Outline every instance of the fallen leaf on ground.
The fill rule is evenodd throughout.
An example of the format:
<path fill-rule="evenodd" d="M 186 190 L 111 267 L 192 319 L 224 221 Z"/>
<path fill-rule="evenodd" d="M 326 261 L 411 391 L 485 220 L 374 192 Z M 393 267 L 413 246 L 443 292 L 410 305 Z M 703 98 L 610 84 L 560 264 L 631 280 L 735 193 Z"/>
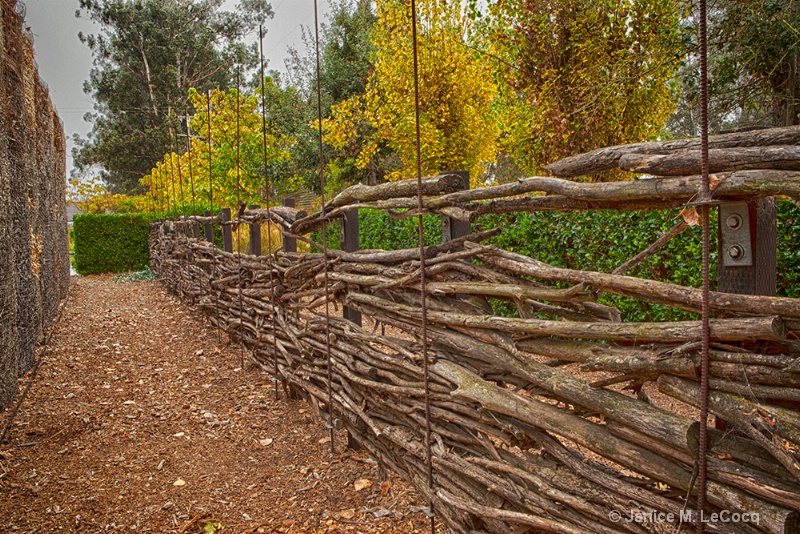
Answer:
<path fill-rule="evenodd" d="M 354 487 L 356 491 L 360 491 L 372 487 L 373 484 L 371 480 L 362 478 L 363 479 L 359 479 L 354 482 Z"/>

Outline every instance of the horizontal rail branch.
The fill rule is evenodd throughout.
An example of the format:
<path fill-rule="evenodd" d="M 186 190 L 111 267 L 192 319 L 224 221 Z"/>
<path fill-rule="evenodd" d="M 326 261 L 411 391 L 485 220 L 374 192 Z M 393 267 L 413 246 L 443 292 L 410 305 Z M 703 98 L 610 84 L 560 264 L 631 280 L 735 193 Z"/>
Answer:
<path fill-rule="evenodd" d="M 509 184 L 455 192 L 423 199 L 423 208 L 430 213 L 440 213 L 460 220 L 473 221 L 482 214 L 522 211 L 613 209 L 625 211 L 663 209 L 683 206 L 696 198 L 700 190 L 702 179 L 697 175 L 613 182 L 586 183 L 548 177 L 528 177 Z M 750 199 L 781 195 L 800 200 L 800 170 L 742 170 L 714 175 L 718 181 L 713 191 L 713 199 Z M 349 194 L 345 199 L 354 199 L 348 204 L 343 200 L 326 213 L 327 219 L 334 219 L 346 212 L 360 209 L 409 210 L 393 214 L 398 217 L 415 216 L 418 204 L 416 198 L 400 196 L 370 201 Z M 322 227 L 322 215 L 318 212 L 294 221 L 290 229 L 297 234 L 305 234 Z M 508 198 L 526 194 L 537 194 L 529 197 Z M 800 168 L 800 157 L 796 164 Z M 352 186 L 360 189 L 366 186 Z"/>
<path fill-rule="evenodd" d="M 649 142 L 608 147 L 565 158 L 546 166 L 547 171 L 558 177 L 573 177 L 592 174 L 617 168 L 622 157 L 629 154 L 666 154 L 686 150 L 696 150 L 700 148 L 700 138 L 655 142 Z M 741 147 L 762 147 L 780 145 L 800 145 L 800 127 L 796 126 L 774 128 L 709 136 L 708 143 L 710 149 Z"/>
<path fill-rule="evenodd" d="M 800 146 L 781 146 L 722 148 L 709 150 L 709 172 L 714 173 L 747 170 L 762 170 L 767 169 L 795 171 L 800 169 Z M 661 176 L 682 176 L 700 173 L 700 149 L 681 151 L 665 155 L 627 154 L 620 158 L 619 167 L 624 170 Z"/>

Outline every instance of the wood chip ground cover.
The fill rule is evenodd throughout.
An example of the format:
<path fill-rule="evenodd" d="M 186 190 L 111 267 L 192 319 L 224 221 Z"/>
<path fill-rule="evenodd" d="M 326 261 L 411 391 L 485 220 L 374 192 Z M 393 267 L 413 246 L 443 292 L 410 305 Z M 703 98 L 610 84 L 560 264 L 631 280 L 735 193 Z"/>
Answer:
<path fill-rule="evenodd" d="M 69 302 L 31 390 L 11 428 L 7 443 L 0 448 L 0 532 L 172 532 L 177 533 L 256 532 L 427 532 L 431 528 L 422 511 L 424 504 L 411 487 L 392 475 L 384 475 L 372 459 L 363 453 L 347 450 L 345 433 L 335 433 L 336 452 L 331 454 L 329 433 L 304 402 L 276 398 L 269 376 L 242 359 L 240 351 L 192 311 L 170 296 L 155 282 L 119 283 L 106 276 L 73 278 Z"/>

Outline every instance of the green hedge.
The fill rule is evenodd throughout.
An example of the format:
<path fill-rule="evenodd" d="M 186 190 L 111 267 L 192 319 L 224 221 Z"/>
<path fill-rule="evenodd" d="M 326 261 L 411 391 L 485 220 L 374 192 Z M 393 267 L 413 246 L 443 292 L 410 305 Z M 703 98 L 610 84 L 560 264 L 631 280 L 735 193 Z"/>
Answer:
<path fill-rule="evenodd" d="M 394 219 L 383 211 L 371 210 L 359 210 L 359 245 L 360 249 L 400 250 L 418 247 L 418 217 Z M 422 218 L 426 245 L 433 245 L 441 242 L 441 217 L 433 215 L 427 215 Z M 340 222 L 337 218 L 326 225 L 327 235 L 327 246 L 331 249 L 340 249 L 341 227 Z M 312 241 L 322 245 L 322 230 L 316 230 L 309 235 Z M 320 248 L 312 246 L 311 252 L 321 252 Z"/>
<path fill-rule="evenodd" d="M 141 271 L 149 264 L 148 238 L 153 214 L 85 214 L 75 216 L 73 225 L 74 245 L 75 252 L 73 261 L 75 269 L 81 275 L 110 272 Z"/>
<path fill-rule="evenodd" d="M 800 208 L 796 203 L 786 200 L 778 200 L 777 240 L 777 291 L 778 295 L 795 298 L 800 298 Z"/>
<path fill-rule="evenodd" d="M 490 241 L 493 245 L 561 267 L 610 272 L 649 245 L 662 233 L 670 229 L 680 218 L 677 210 L 623 212 L 601 211 L 518 213 L 482 216 L 472 228 L 503 227 L 503 233 Z M 634 276 L 669 282 L 692 287 L 701 287 L 701 228 L 697 226 L 686 229 L 650 258 L 626 274 Z M 791 201 L 781 199 L 778 203 L 778 238 L 777 249 L 778 295 L 800 298 L 800 208 Z M 417 247 L 417 218 L 394 220 L 384 213 L 371 210 L 361 210 L 361 248 L 399 249 Z M 648 304 L 605 292 L 599 301 L 619 308 L 625 321 L 670 321 L 696 318 L 694 314 L 665 306 Z M 441 238 L 439 217 L 425 217 L 426 243 L 435 243 Z M 514 315 L 515 307 L 499 301 L 493 303 L 499 313 Z M 712 290 L 716 279 L 716 254 L 712 252 Z M 716 250 L 716 232 L 712 230 L 712 251 Z M 712 211 L 712 228 L 716 228 L 716 213 Z"/>
<path fill-rule="evenodd" d="M 366 249 L 399 250 L 418 247 L 418 217 L 395 219 L 383 211 L 361 210 L 359 215 L 360 247 Z M 424 240 L 426 245 L 440 244 L 442 230 L 441 217 L 427 214 L 423 218 Z"/>
<path fill-rule="evenodd" d="M 605 211 L 522 213 L 481 217 L 479 224 L 488 228 L 498 226 L 505 230 L 502 234 L 491 240 L 491 244 L 521 254 L 527 255 L 552 265 L 571 269 L 610 272 L 645 248 L 680 220 L 677 210 L 662 211 L 622 212 Z M 633 276 L 668 282 L 693 287 L 700 287 L 702 283 L 701 264 L 701 227 L 695 226 L 688 228 L 674 238 L 646 261 L 626 273 Z M 666 306 L 650 304 L 605 292 L 599 299 L 600 303 L 618 307 L 625 321 L 671 321 L 695 319 L 694 314 Z M 711 250 L 716 251 L 716 233 L 712 232 Z M 713 285 L 717 273 L 712 268 L 711 276 Z M 716 254 L 712 252 L 712 265 L 716 264 Z M 712 216 L 712 229 L 716 224 L 716 217 Z"/>

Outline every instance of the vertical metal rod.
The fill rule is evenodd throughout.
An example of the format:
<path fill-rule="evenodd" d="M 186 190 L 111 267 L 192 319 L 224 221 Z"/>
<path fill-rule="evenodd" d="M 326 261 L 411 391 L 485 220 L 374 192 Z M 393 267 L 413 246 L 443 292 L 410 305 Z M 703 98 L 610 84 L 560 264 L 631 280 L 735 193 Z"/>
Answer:
<path fill-rule="evenodd" d="M 175 202 L 176 212 L 173 217 L 176 221 L 178 217 L 177 213 L 181 213 L 183 210 L 183 206 L 178 210 L 178 198 L 175 192 L 175 170 L 173 164 L 174 164 L 175 146 L 174 138 L 172 130 L 170 128 L 170 151 L 168 155 L 169 161 L 170 178 L 172 185 L 173 196 L 175 197 Z M 183 280 L 179 280 L 176 285 L 178 295 L 183 295 L 183 290 L 184 284 Z M 182 257 L 180 261 L 182 271 L 184 269 L 184 260 Z M 175 228 L 176 234 L 178 233 L 177 226 Z"/>
<path fill-rule="evenodd" d="M 146 200 L 147 208 L 153 215 L 155 212 L 155 204 L 154 191 L 152 173 L 151 171 L 150 179 L 148 183 L 148 190 L 145 196 Z"/>
<path fill-rule="evenodd" d="M 179 191 L 179 195 L 181 207 L 181 214 L 186 216 L 187 212 L 185 202 L 185 197 L 183 188 L 181 167 L 180 163 L 179 144 L 177 136 L 171 135 L 171 144 L 173 147 L 173 151 L 177 157 L 177 164 L 176 164 L 178 179 Z"/>
<path fill-rule="evenodd" d="M 213 181 L 212 158 L 212 146 L 213 142 L 212 137 L 212 92 L 209 88 L 207 95 L 208 151 L 208 166 L 209 188 L 209 201 L 210 205 L 209 212 L 212 218 L 214 216 L 213 207 Z M 221 342 L 221 339 L 218 295 L 215 293 L 215 306 L 217 318 L 217 334 L 218 342 Z M 216 249 L 212 258 L 212 274 L 210 282 L 216 272 Z M 214 243 L 213 234 L 213 223 L 211 224 L 212 232 L 212 244 Z M 213 286 L 210 286 L 210 290 L 214 292 Z"/>
<path fill-rule="evenodd" d="M 199 238 L 199 226 L 197 220 L 196 197 L 195 192 L 192 159 L 192 147 L 188 112 L 187 110 L 186 119 L 187 151 L 190 186 L 192 205 L 192 213 L 195 220 L 193 227 L 193 236 L 195 239 Z"/>
<path fill-rule="evenodd" d="M 314 0 L 315 36 L 316 82 L 317 110 L 317 121 L 320 173 L 321 201 L 322 234 L 325 296 L 325 324 L 326 328 L 325 343 L 327 368 L 328 410 L 328 424 L 331 441 L 331 453 L 335 453 L 334 434 L 332 380 L 332 363 L 330 341 L 329 276 L 327 263 L 328 257 L 325 186 L 325 164 L 323 148 L 322 110 L 321 95 L 321 76 L 318 1 Z"/>
<path fill-rule="evenodd" d="M 240 66 L 237 66 L 237 72 L 236 81 L 237 85 L 236 98 L 236 167 L 237 189 L 237 207 L 238 211 L 237 219 L 241 218 L 243 211 L 241 208 L 242 203 L 241 198 L 241 178 L 240 155 L 241 142 L 240 119 L 240 92 L 241 88 L 240 71 Z M 236 242 L 236 250 L 238 262 L 238 286 L 240 335 L 240 367 L 244 369 L 244 346 L 243 309 L 241 253 L 241 224 L 237 224 Z"/>
<path fill-rule="evenodd" d="M 263 168 L 265 180 L 265 200 L 267 212 L 267 253 L 273 255 L 274 251 L 272 246 L 271 231 L 272 222 L 270 209 L 271 197 L 271 186 L 268 174 L 266 116 L 265 76 L 264 69 L 263 38 L 263 26 L 259 26 L 259 43 L 262 110 L 261 108 L 262 128 L 263 158 Z M 275 315 L 277 311 L 275 304 L 275 285 L 273 282 L 273 265 L 270 263 L 270 301 L 271 311 L 272 347 L 273 350 L 275 399 L 278 399 L 279 395 L 278 379 L 279 375 L 278 356 L 276 334 L 276 319 Z"/>
<path fill-rule="evenodd" d="M 175 174 L 173 164 L 173 157 L 174 151 L 170 150 L 169 154 L 167 154 L 169 161 L 168 166 L 169 178 L 171 186 L 172 191 L 173 203 L 173 207 L 177 213 L 178 207 L 177 196 L 176 192 L 175 181 Z M 175 217 L 173 214 L 173 220 Z M 169 147 L 172 149 L 172 146 Z"/>
<path fill-rule="evenodd" d="M 167 216 L 171 211 L 171 198 L 169 194 L 169 185 L 171 184 L 167 183 L 167 179 L 168 181 L 166 162 L 163 164 L 164 172 L 162 175 L 164 186 L 164 195 L 166 200 Z"/>
<path fill-rule="evenodd" d="M 422 191 L 420 114 L 419 71 L 416 0 L 411 1 L 413 60 L 415 131 L 416 168 L 417 180 L 417 196 L 419 213 L 418 218 L 418 241 L 420 269 L 421 336 L 424 382 L 425 426 L 425 440 L 427 481 L 430 498 L 429 505 L 431 513 L 430 522 L 431 533 L 435 533 L 435 518 L 433 514 L 434 503 L 433 498 L 433 471 L 432 467 L 430 389 L 427 324 L 426 266 L 423 215 L 424 209 Z"/>
<path fill-rule="evenodd" d="M 208 167 L 209 189 L 209 200 L 210 204 L 209 209 L 213 215 L 213 182 L 212 159 L 212 119 L 211 115 L 212 111 L 212 105 L 211 101 L 212 95 L 212 91 L 208 89 L 207 96 L 207 106 L 208 150 Z"/>
<path fill-rule="evenodd" d="M 707 52 L 707 7 L 706 0 L 700 0 L 699 7 L 700 30 L 699 35 L 700 54 L 701 148 L 701 166 L 702 186 L 700 198 L 702 203 L 701 209 L 702 225 L 702 307 L 701 328 L 702 333 L 701 354 L 700 417 L 697 492 L 697 510 L 696 525 L 698 534 L 704 533 L 703 514 L 706 502 L 707 473 L 708 411 L 710 333 L 709 329 L 710 255 L 709 201 L 710 197 L 708 150 L 708 75 Z"/>
<path fill-rule="evenodd" d="M 159 167 L 157 163 L 156 167 L 158 174 L 158 180 L 159 184 L 158 188 L 159 192 L 159 207 L 162 214 L 166 213 L 165 212 L 164 207 L 164 179 L 162 170 Z"/>

